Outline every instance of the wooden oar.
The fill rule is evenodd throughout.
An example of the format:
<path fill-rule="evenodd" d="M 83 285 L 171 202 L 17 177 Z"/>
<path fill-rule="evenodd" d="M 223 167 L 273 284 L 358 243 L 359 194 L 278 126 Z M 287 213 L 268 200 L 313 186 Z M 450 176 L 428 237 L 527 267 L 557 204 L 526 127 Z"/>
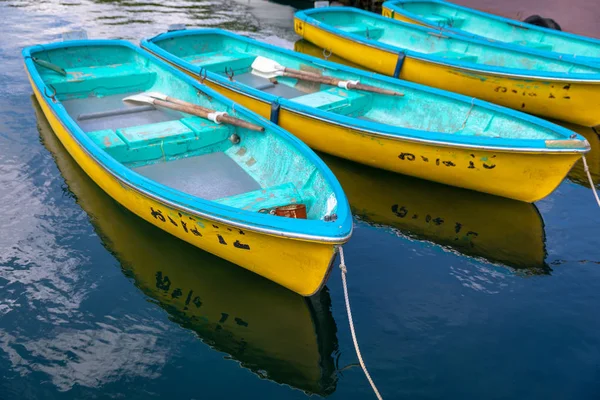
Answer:
<path fill-rule="evenodd" d="M 337 78 L 324 76 L 314 73 L 287 68 L 273 60 L 260 56 L 258 56 L 252 64 L 252 73 L 261 77 L 269 79 L 279 76 L 282 76 L 340 87 L 348 90 L 354 89 L 394 96 L 404 96 L 404 94 L 399 92 L 360 83 L 359 81 L 345 81 Z"/>
<path fill-rule="evenodd" d="M 265 128 L 231 116 L 223 112 L 219 112 L 191 103 L 155 92 L 146 93 L 130 96 L 123 99 L 123 101 L 135 102 L 155 105 L 198 116 L 212 121 L 216 123 L 224 123 L 256 131 L 263 132 Z"/>

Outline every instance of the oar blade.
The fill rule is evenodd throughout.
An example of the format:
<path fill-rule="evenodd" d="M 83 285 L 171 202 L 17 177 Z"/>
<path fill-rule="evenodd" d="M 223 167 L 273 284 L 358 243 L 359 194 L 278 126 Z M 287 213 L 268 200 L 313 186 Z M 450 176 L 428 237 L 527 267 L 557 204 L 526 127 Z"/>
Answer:
<path fill-rule="evenodd" d="M 262 56 L 258 56 L 253 62 L 251 66 L 252 70 L 252 74 L 268 79 L 276 77 L 281 75 L 285 69 L 282 65 L 271 59 Z"/>
<path fill-rule="evenodd" d="M 158 92 L 146 92 L 142 94 L 145 96 L 146 96 L 161 100 L 165 101 L 169 101 L 167 99 L 168 96 L 165 94 Z"/>
<path fill-rule="evenodd" d="M 134 102 L 138 103 L 153 104 L 155 100 L 151 97 L 144 94 L 135 94 L 137 95 L 128 96 L 121 101 L 126 102 Z"/>

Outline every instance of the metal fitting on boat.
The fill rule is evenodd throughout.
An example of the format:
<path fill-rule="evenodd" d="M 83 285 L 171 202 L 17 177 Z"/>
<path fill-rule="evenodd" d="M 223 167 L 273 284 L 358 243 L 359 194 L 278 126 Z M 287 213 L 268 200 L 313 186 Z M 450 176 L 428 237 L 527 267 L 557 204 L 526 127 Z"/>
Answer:
<path fill-rule="evenodd" d="M 236 134 L 232 134 L 229 138 L 230 142 L 234 144 L 239 144 L 241 140 L 239 136 Z"/>
<path fill-rule="evenodd" d="M 338 220 L 337 219 L 337 214 L 334 213 L 330 215 L 325 215 L 324 217 L 324 221 L 329 222 Z"/>

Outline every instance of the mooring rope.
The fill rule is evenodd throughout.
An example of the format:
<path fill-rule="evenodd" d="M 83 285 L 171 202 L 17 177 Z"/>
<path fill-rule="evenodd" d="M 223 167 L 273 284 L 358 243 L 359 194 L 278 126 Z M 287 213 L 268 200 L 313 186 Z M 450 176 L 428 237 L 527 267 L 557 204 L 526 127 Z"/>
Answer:
<path fill-rule="evenodd" d="M 587 161 L 585 156 L 582 156 L 585 171 L 589 180 L 590 186 L 599 207 L 600 207 L 600 199 L 599 197 L 596 189 L 588 166 Z"/>
<path fill-rule="evenodd" d="M 367 369 L 362 357 L 357 340 L 353 321 L 349 298 L 346 279 L 347 268 L 346 268 L 343 250 L 342 246 L 339 246 L 338 249 L 340 256 L 340 263 L 339 267 L 341 271 L 341 275 L 343 284 L 346 308 L 347 313 L 352 337 L 356 353 L 360 364 L 375 394 L 379 400 L 383 399 L 378 390 Z"/>

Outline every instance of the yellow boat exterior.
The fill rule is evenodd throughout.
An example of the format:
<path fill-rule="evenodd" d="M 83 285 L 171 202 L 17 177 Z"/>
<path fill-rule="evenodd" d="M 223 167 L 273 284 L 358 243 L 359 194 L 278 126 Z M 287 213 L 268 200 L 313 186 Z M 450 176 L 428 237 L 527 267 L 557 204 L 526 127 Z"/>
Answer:
<path fill-rule="evenodd" d="M 332 354 L 337 345 L 335 323 L 330 308 L 331 300 L 328 290 L 321 290 L 316 296 L 304 298 L 282 287 L 190 245 L 159 229 L 153 227 L 121 207 L 89 178 L 68 154 L 52 131 L 37 101 L 32 99 L 40 133 L 46 148 L 54 155 L 60 171 L 70 189 L 76 195 L 79 206 L 90 215 L 93 226 L 105 245 L 121 264 L 124 273 L 133 278 L 133 284 L 168 312 L 171 319 L 183 327 L 196 333 L 201 340 L 217 350 L 228 354 L 243 366 L 264 378 L 308 392 L 326 396 L 335 390 L 334 362 Z"/>
<path fill-rule="evenodd" d="M 502 75 L 437 63 L 407 55 L 404 61 L 399 78 L 405 80 L 471 96 L 532 114 L 590 127 L 600 125 L 600 82 L 589 82 L 573 80 L 562 80 L 529 76 Z M 312 25 L 296 18 L 294 25 L 296 33 L 305 39 L 339 56 L 370 70 L 390 76 L 394 75 L 398 59 L 398 53 L 362 43 L 335 34 L 321 27 Z"/>
<path fill-rule="evenodd" d="M 322 120 L 286 109 L 282 106 L 279 116 L 279 126 L 295 135 L 314 149 L 326 153 L 378 168 L 433 181 L 527 202 L 533 202 L 548 196 L 561 182 L 581 156 L 580 152 L 547 152 L 503 151 L 464 147 L 444 146 L 422 142 L 405 140 L 397 137 L 386 137 L 354 128 Z M 206 78 L 204 83 L 227 97 L 268 119 L 271 111 L 271 104 L 240 92 L 232 90 Z M 180 70 L 197 79 L 198 75 L 176 65 Z"/>
<path fill-rule="evenodd" d="M 119 203 L 143 219 L 186 242 L 247 269 L 304 296 L 310 296 L 319 291 L 327 279 L 336 253 L 336 246 L 342 243 L 313 241 L 287 237 L 262 232 L 236 226 L 193 214 L 183 209 L 162 203 L 147 195 L 143 191 L 125 184 L 108 171 L 87 153 L 74 138 L 70 131 L 64 126 L 54 113 L 48 103 L 49 99 L 40 93 L 27 71 L 35 95 L 54 132 L 69 153 L 94 182 Z M 245 244 L 250 249 L 241 249 L 233 244 Z M 192 224 L 196 224 L 197 229 L 187 229 Z"/>
<path fill-rule="evenodd" d="M 530 275 L 549 273 L 550 269 L 546 264 L 545 235 L 543 221 L 535 205 L 480 193 L 464 190 L 370 168 L 330 156 L 323 156 L 324 160 L 342 184 L 350 202 L 353 213 L 364 222 L 391 228 L 413 238 L 430 241 L 465 254 L 501 263 Z"/>

